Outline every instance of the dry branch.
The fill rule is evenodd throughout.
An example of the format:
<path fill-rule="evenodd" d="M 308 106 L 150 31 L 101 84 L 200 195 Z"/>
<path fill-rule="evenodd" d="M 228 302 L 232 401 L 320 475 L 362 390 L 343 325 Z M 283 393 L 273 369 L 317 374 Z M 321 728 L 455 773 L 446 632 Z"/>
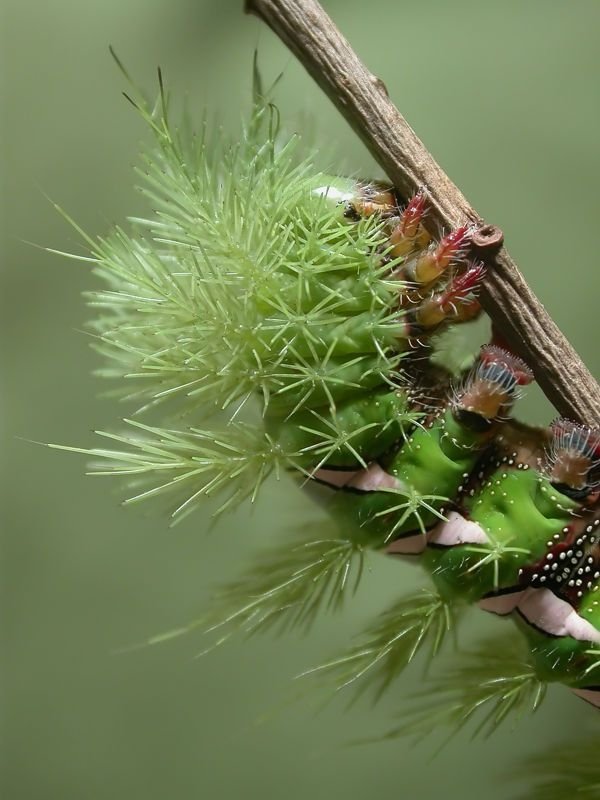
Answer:
<path fill-rule="evenodd" d="M 600 426 L 600 388 L 575 351 L 531 290 L 502 243 L 502 231 L 485 223 L 443 171 L 390 100 L 382 81 L 369 72 L 316 0 L 246 0 L 246 11 L 260 17 L 285 43 L 338 108 L 400 191 L 407 197 L 423 184 L 427 187 L 436 221 L 447 228 L 469 219 L 481 225 L 478 246 L 479 254 L 489 266 L 481 295 L 484 308 L 510 345 L 529 363 L 541 388 L 562 415 L 596 426 Z"/>

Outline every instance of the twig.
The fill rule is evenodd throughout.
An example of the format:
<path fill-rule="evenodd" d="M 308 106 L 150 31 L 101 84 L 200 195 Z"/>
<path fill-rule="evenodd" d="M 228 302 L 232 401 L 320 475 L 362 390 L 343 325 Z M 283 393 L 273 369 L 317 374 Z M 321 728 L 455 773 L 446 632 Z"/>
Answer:
<path fill-rule="evenodd" d="M 561 414 L 594 426 L 600 425 L 600 388 L 575 351 L 531 290 L 502 243 L 503 237 L 500 229 L 486 224 L 440 167 L 390 100 L 383 82 L 368 71 L 316 0 L 246 0 L 245 9 L 261 18 L 281 38 L 338 108 L 400 191 L 407 197 L 423 184 L 427 187 L 435 220 L 446 228 L 471 220 L 481 225 L 476 243 L 480 257 L 484 258 L 489 267 L 481 294 L 482 305 L 506 340 L 530 365 L 541 388 Z"/>

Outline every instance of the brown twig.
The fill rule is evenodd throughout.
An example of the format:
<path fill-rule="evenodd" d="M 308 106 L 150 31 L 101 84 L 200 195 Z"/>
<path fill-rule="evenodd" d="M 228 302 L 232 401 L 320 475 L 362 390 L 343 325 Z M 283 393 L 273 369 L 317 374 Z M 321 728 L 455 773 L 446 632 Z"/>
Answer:
<path fill-rule="evenodd" d="M 486 224 L 440 167 L 390 100 L 382 81 L 369 72 L 316 0 L 246 0 L 246 12 L 256 14 L 281 38 L 338 108 L 403 195 L 408 196 L 421 186 L 427 186 L 435 220 L 447 228 L 468 220 L 478 223 L 477 250 L 489 266 L 481 296 L 484 308 L 508 342 L 530 365 L 541 388 L 561 414 L 595 426 L 600 425 L 600 388 L 575 351 L 531 290 L 502 243 L 502 232 L 497 228 Z"/>

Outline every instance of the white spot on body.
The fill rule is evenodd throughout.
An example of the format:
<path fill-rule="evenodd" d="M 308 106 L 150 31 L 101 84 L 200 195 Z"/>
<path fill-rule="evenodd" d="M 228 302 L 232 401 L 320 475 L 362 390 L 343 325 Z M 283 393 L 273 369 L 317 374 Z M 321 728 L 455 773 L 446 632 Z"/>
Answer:
<path fill-rule="evenodd" d="M 330 199 L 338 203 L 349 202 L 355 198 L 352 192 L 345 192 L 336 187 L 329 185 L 331 186 L 324 186 L 315 188 L 311 193 L 317 196 Z"/>

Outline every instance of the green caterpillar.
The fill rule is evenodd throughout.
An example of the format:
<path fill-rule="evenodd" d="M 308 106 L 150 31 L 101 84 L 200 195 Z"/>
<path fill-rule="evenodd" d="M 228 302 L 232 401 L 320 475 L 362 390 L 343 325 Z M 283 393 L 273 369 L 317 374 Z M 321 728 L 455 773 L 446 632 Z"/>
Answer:
<path fill-rule="evenodd" d="M 145 159 L 145 190 L 156 212 L 150 220 L 137 220 L 133 234 L 117 229 L 103 241 L 88 241 L 96 272 L 107 288 L 91 293 L 92 305 L 100 311 L 93 324 L 109 366 L 105 372 L 143 412 L 178 413 L 170 428 L 135 422 L 131 435 L 101 434 L 119 442 L 119 449 L 88 450 L 108 464 L 99 471 L 128 476 L 134 490 L 130 502 L 154 496 L 176 499 L 173 520 L 181 519 L 209 497 L 219 497 L 221 511 L 256 495 L 269 475 L 288 472 L 320 497 L 343 532 L 305 549 L 307 563 L 279 561 L 279 584 L 261 588 L 252 604 L 265 602 L 263 620 L 272 613 L 268 604 L 288 590 L 297 593 L 281 608 L 319 608 L 307 595 L 317 577 L 324 591 L 343 591 L 353 555 L 366 548 L 419 557 L 437 587 L 436 609 L 469 602 L 514 617 L 529 643 L 533 667 L 541 680 L 561 680 L 594 704 L 600 705 L 598 580 L 600 576 L 596 476 L 600 453 L 600 434 L 567 421 L 557 421 L 549 431 L 528 428 L 509 419 L 514 400 L 533 376 L 522 360 L 494 344 L 483 347 L 471 368 L 458 377 L 431 361 L 440 335 L 450 326 L 471 321 L 481 312 L 476 295 L 486 267 L 471 256 L 472 225 L 436 237 L 426 228 L 427 192 L 423 188 L 407 203 L 392 187 L 319 174 L 310 160 L 299 157 L 297 140 L 282 141 L 271 106 L 259 102 L 239 144 L 224 144 L 205 127 L 200 135 L 171 126 L 163 92 L 156 112 L 140 98 L 137 106 L 155 134 L 156 147 Z M 553 564 L 569 559 L 568 573 L 553 571 Z"/>

